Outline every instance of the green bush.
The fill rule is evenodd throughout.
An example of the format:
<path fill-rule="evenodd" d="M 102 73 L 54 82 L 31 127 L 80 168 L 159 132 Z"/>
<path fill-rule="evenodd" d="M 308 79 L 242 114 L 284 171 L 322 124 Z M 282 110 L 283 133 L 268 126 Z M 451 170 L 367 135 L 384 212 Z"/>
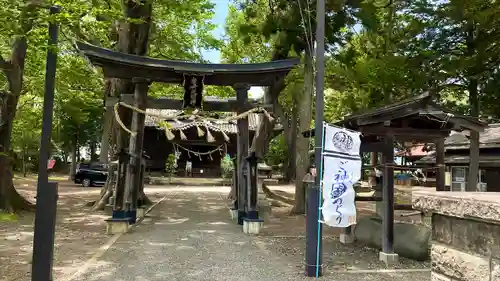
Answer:
<path fill-rule="evenodd" d="M 229 155 L 226 155 L 221 161 L 221 166 L 222 174 L 223 178 L 227 179 L 232 177 L 232 175 L 234 168 L 233 162 Z"/>
<path fill-rule="evenodd" d="M 170 182 L 175 173 L 178 166 L 177 164 L 177 160 L 174 154 L 169 154 L 166 161 L 165 166 L 165 170 L 166 174 L 169 179 Z"/>

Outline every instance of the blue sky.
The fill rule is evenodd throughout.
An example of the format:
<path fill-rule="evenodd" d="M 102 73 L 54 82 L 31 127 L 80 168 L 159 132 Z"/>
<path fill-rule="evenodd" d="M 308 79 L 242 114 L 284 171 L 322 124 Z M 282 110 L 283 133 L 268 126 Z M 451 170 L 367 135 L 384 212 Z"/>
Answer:
<path fill-rule="evenodd" d="M 215 4 L 215 14 L 212 22 L 217 25 L 216 29 L 213 31 L 214 37 L 221 39 L 224 34 L 224 26 L 226 18 L 228 14 L 229 8 L 228 10 L 231 0 L 209 0 Z M 202 53 L 203 57 L 213 63 L 220 63 L 220 52 L 215 50 L 203 50 Z M 249 91 L 249 96 L 252 98 L 258 98 L 262 97 L 263 93 L 263 89 L 259 87 L 252 87 Z"/>
<path fill-rule="evenodd" d="M 224 26 L 225 20 L 228 14 L 228 10 L 229 6 L 231 0 L 209 0 L 215 4 L 215 15 L 212 22 L 217 25 L 216 29 L 213 32 L 214 36 L 220 39 L 224 33 Z M 211 62 L 216 63 L 220 62 L 220 54 L 218 51 L 210 50 L 206 50 L 202 52 L 204 58 Z"/>

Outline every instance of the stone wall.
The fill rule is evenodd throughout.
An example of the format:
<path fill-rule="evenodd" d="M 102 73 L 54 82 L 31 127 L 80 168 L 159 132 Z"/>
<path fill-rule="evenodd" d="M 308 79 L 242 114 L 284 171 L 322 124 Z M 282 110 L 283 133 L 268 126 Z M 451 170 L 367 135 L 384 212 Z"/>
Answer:
<path fill-rule="evenodd" d="M 494 193 L 474 193 L 418 191 L 413 193 L 413 208 L 432 213 L 432 228 L 431 249 L 432 281 L 500 281 L 500 194 Z"/>

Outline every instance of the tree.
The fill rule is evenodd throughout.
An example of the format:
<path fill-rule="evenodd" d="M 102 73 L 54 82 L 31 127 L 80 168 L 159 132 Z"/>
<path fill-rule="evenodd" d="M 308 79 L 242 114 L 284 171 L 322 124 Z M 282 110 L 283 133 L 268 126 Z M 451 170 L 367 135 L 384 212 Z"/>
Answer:
<path fill-rule="evenodd" d="M 258 24 L 250 22 L 241 26 L 241 34 L 260 34 L 269 40 L 273 38 L 273 53 L 270 60 L 284 59 L 291 55 L 295 55 L 301 57 L 303 61 L 303 75 L 304 79 L 302 91 L 295 91 L 293 102 L 289 116 L 293 134 L 286 134 L 292 141 L 288 141 L 289 147 L 295 145 L 295 160 L 296 194 L 303 194 L 301 181 L 306 172 L 309 161 L 309 145 L 308 140 L 303 138 L 301 133 L 309 129 L 312 123 L 313 91 L 314 74 L 313 61 L 313 43 L 315 39 L 314 33 L 316 28 L 315 17 L 315 4 L 307 1 L 291 1 L 279 0 L 268 4 L 265 14 L 260 10 L 259 1 L 243 1 L 242 6 L 248 18 L 265 18 Z M 372 18 L 375 10 L 372 3 L 360 3 L 356 1 L 338 2 L 334 1 L 327 4 L 326 33 L 327 50 L 331 51 L 335 45 L 343 43 L 349 35 L 348 28 L 355 24 L 355 17 L 362 20 Z M 255 152 L 257 156 L 262 157 L 267 153 L 273 123 L 265 121 L 260 125 L 252 144 L 251 151 Z M 266 91 L 266 98 L 267 102 L 274 105 L 274 112 L 279 112 L 278 101 L 279 94 L 286 88 L 286 83 L 282 81 Z M 296 196 L 295 204 L 292 213 L 300 214 L 305 212 L 305 198 Z"/>
<path fill-rule="evenodd" d="M 213 14 L 213 4 L 206 0 L 194 0 L 172 3 L 166 0 L 154 1 L 144 1 L 139 4 L 134 1 L 126 1 L 123 14 L 127 15 L 127 20 L 122 20 L 116 25 L 117 29 L 112 33 L 117 35 L 116 49 L 120 52 L 144 56 L 148 54 L 148 49 L 153 56 L 162 58 L 191 59 L 199 57 L 200 48 L 209 47 L 217 47 L 218 43 L 209 33 L 214 26 L 207 22 Z M 117 79 L 110 79 L 107 83 L 105 97 L 116 97 L 121 94 L 128 93 L 133 93 L 133 86 L 130 82 Z M 128 147 L 128 134 L 122 130 L 114 120 L 111 126 L 112 146 L 114 151 L 119 151 Z M 108 182 L 101 193 L 101 197 L 94 205 L 93 209 L 103 209 L 112 193 L 112 185 Z M 151 89 L 153 95 L 157 93 L 168 93 L 179 94 L 179 88 L 165 85 L 157 85 Z M 120 108 L 120 116 L 126 125 L 130 122 L 131 115 L 130 110 Z M 146 204 L 150 203 L 143 190 L 139 191 L 139 199 Z M 103 138 L 109 137 L 104 131 Z M 184 19 L 193 19 L 188 22 Z M 156 18 L 152 19 L 155 13 Z"/>
<path fill-rule="evenodd" d="M 21 157 L 21 165 L 20 169 L 23 173 L 25 178 L 32 165 L 29 160 L 31 156 L 38 161 L 38 157 L 34 157 L 38 153 L 40 140 L 41 128 L 41 109 L 42 100 L 36 95 L 25 94 L 20 97 L 16 117 L 13 124 L 12 135 L 12 150 L 16 155 Z"/>
<path fill-rule="evenodd" d="M 0 66 L 3 76 L 1 81 L 2 87 L 0 91 L 0 208 L 10 212 L 15 212 L 23 210 L 33 210 L 33 205 L 21 196 L 16 190 L 12 181 L 12 176 L 11 137 L 15 115 L 20 97 L 23 93 L 24 85 L 24 72 L 26 67 L 28 48 L 28 37 L 31 36 L 41 35 L 35 32 L 31 33 L 34 29 L 36 17 L 40 15 L 40 9 L 41 5 L 40 1 L 31 0 L 33 1 L 2 1 L 2 10 L 0 13 L 0 32 L 1 36 L 0 49 Z M 11 41 L 11 45 L 6 43 Z"/>

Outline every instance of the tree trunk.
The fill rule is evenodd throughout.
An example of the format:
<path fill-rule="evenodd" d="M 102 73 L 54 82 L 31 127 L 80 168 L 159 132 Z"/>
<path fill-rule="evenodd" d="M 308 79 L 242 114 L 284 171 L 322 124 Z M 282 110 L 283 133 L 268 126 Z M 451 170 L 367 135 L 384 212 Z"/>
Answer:
<path fill-rule="evenodd" d="M 255 153 L 256 157 L 263 159 L 267 153 L 269 148 L 269 144 L 272 138 L 272 135 L 276 120 L 271 121 L 266 118 L 263 118 L 259 125 L 254 136 L 249 152 L 251 153 Z M 264 95 L 264 99 L 265 103 L 273 105 L 273 112 L 275 112 L 278 104 L 278 99 L 279 95 L 286 85 L 285 80 L 281 80 L 276 82 L 276 84 L 270 87 L 266 88 Z M 272 57 L 272 61 L 286 59 L 288 55 L 289 50 L 281 50 L 275 49 Z"/>
<path fill-rule="evenodd" d="M 80 148 L 78 144 L 75 144 L 76 158 L 76 162 L 83 162 L 81 157 Z"/>
<path fill-rule="evenodd" d="M 72 147 L 71 156 L 71 163 L 69 173 L 69 180 L 71 181 L 76 174 L 77 158 L 77 146 L 75 143 Z"/>
<path fill-rule="evenodd" d="M 296 96 L 295 105 L 297 109 L 298 116 L 294 117 L 298 120 L 299 128 L 295 130 L 296 145 L 296 149 L 295 153 L 296 157 L 296 170 L 295 174 L 296 178 L 295 185 L 295 203 L 291 213 L 294 214 L 305 214 L 305 195 L 304 186 L 302 180 L 307 172 L 308 166 L 310 165 L 309 154 L 309 139 L 302 136 L 301 132 L 307 131 L 311 128 L 312 114 L 312 105 L 314 86 L 313 64 L 312 55 L 306 49 L 304 57 L 304 92 Z"/>
<path fill-rule="evenodd" d="M 27 147 L 24 147 L 23 150 L 23 157 L 22 159 L 23 163 L 22 162 L 23 169 L 22 167 L 23 171 L 23 177 L 27 177 L 27 166 L 26 168 L 27 164 L 26 162 L 27 154 Z"/>
<path fill-rule="evenodd" d="M 126 0 L 124 7 L 124 13 L 128 18 L 141 20 L 140 23 L 125 21 L 120 22 L 117 26 L 118 30 L 118 42 L 117 47 L 119 52 L 143 56 L 147 55 L 149 40 L 149 34 L 151 25 L 152 7 L 151 1 L 145 0 L 140 1 Z M 130 80 L 110 79 L 109 96 L 118 97 L 122 94 L 133 94 L 134 89 L 134 85 Z M 123 148 L 128 148 L 129 134 L 121 129 L 115 119 L 110 128 L 116 132 L 116 147 L 115 151 L 119 151 Z M 101 192 L 102 196 L 93 207 L 94 210 L 100 210 L 104 209 L 105 205 L 112 193 L 113 186 L 107 181 Z M 119 113 L 123 123 L 129 126 L 131 119 L 131 110 L 121 107 Z M 139 196 L 145 202 L 151 202 L 142 190 Z"/>
<path fill-rule="evenodd" d="M 139 191 L 138 200 L 140 203 L 141 201 L 143 205 L 150 205 L 154 204 L 152 202 L 147 196 L 144 191 L 144 185 L 141 185 Z"/>
<path fill-rule="evenodd" d="M 11 56 L 9 60 L 5 60 L 0 53 L 0 68 L 7 79 L 8 83 L 9 93 L 0 94 L 0 208 L 9 212 L 16 212 L 24 210 L 34 210 L 34 205 L 23 198 L 15 189 L 13 184 L 12 161 L 10 154 L 12 127 L 17 108 L 18 102 L 23 89 L 23 84 L 25 61 L 28 46 L 26 36 L 17 36 L 13 43 L 12 48 Z M 21 13 L 18 17 L 20 25 L 22 28 L 22 35 L 26 34 L 33 28 L 33 19 L 39 7 L 37 1 L 29 1 Z"/>
<path fill-rule="evenodd" d="M 93 139 L 90 143 L 90 161 L 92 162 L 96 160 L 95 156 L 96 154 L 96 143 Z"/>
<path fill-rule="evenodd" d="M 469 173 L 468 177 L 466 191 L 477 191 L 478 178 L 479 170 L 479 153 L 480 155 L 479 146 L 479 132 L 474 131 L 470 131 L 470 154 Z M 478 93 L 477 88 L 478 84 L 476 79 L 471 79 L 469 86 L 469 98 L 471 109 L 471 116 L 478 117 L 479 113 L 479 108 Z"/>
<path fill-rule="evenodd" d="M 104 164 L 108 164 L 109 160 L 109 152 L 111 143 L 110 143 L 112 135 L 112 128 L 114 115 L 113 114 L 113 107 L 106 107 L 106 110 L 104 114 L 103 122 L 104 122 L 102 135 L 101 138 L 100 161 L 100 162 Z M 105 88 L 105 101 L 110 93 L 109 89 L 111 85 L 111 79 L 106 79 Z"/>
<path fill-rule="evenodd" d="M 479 168 L 479 133 L 471 130 L 470 133 L 470 153 L 469 172 L 466 189 L 468 191 L 477 191 Z M 470 112 L 472 117 L 478 117 L 479 115 L 478 83 L 478 79 L 475 78 L 476 72 L 475 66 L 473 66 L 467 70 L 468 80 L 468 87 L 470 107 Z M 475 29 L 474 24 L 469 24 L 467 32 L 467 54 L 472 57 L 475 52 Z M 475 62 L 480 64 L 480 61 Z"/>
<path fill-rule="evenodd" d="M 291 119 L 289 114 L 285 113 L 282 106 L 279 103 L 276 107 L 276 113 L 279 117 L 284 130 L 283 132 L 287 150 L 287 154 L 286 161 L 282 167 L 282 171 L 284 176 L 283 180 L 287 183 L 289 183 L 293 181 L 295 177 L 295 163 L 296 159 L 295 155 L 296 147 L 296 138 L 297 118 L 292 117 L 294 116 L 297 117 L 295 105 L 292 110 Z"/>
<path fill-rule="evenodd" d="M 16 190 L 13 183 L 13 176 L 12 169 L 13 163 L 10 151 L 10 146 L 11 144 L 10 139 L 14 117 L 18 100 L 18 96 L 10 95 L 5 95 L 2 99 L 0 110 L 0 210 L 4 210 L 10 213 L 18 212 L 24 210 L 34 210 L 34 205 L 23 198 Z"/>

